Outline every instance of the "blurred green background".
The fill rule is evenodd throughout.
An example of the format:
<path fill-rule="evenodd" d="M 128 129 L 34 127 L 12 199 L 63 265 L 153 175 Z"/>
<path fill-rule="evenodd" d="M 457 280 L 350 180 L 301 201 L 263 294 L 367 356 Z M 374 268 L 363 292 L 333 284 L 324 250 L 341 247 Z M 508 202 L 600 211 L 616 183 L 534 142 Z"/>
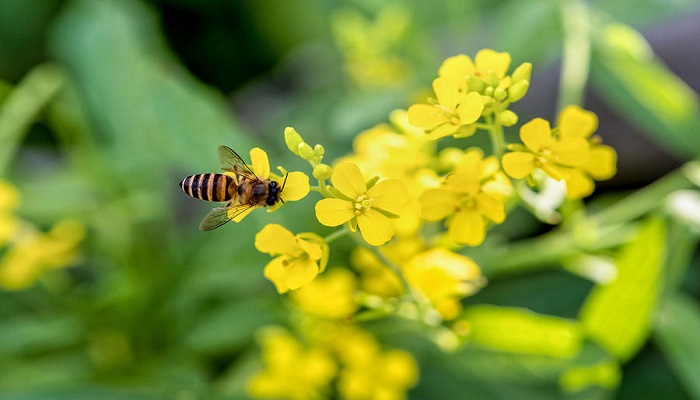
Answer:
<path fill-rule="evenodd" d="M 474 55 L 481 47 L 511 52 L 514 66 L 527 61 L 535 65 L 529 94 L 513 108 L 524 122 L 536 116 L 553 119 L 561 105 L 578 103 L 600 115 L 599 135 L 619 152 L 618 177 L 603 183 L 590 203 L 592 220 L 606 229 L 592 240 L 585 223 L 555 231 L 521 212 L 495 231 L 496 240 L 471 251 L 491 283 L 466 303 L 526 308 L 540 314 L 590 322 L 604 310 L 623 322 L 632 314 L 639 316 L 584 341 L 584 352 L 574 361 L 546 354 L 524 354 L 475 346 L 454 354 L 445 354 L 416 332 L 398 336 L 381 323 L 371 326 L 385 344 L 409 349 L 420 362 L 421 381 L 409 398 L 547 399 L 551 398 L 700 399 L 700 273 L 697 267 L 698 203 L 693 184 L 698 175 L 691 162 L 700 155 L 700 40 L 700 1 L 554 1 L 345 1 L 105 0 L 2 0 L 0 8 L 0 178 L 17 187 L 18 205 L 0 211 L 0 222 L 17 217 L 24 233 L 41 239 L 20 253 L 4 242 L 0 248 L 1 268 L 27 274 L 19 281 L 5 278 L 0 296 L 0 399 L 167 398 L 179 399 L 245 398 L 244 383 L 257 366 L 256 328 L 287 321 L 285 301 L 261 274 L 268 257 L 254 251 L 253 236 L 266 222 L 279 222 L 294 231 L 315 230 L 312 196 L 272 214 L 255 212 L 241 223 L 203 234 L 196 226 L 212 206 L 184 196 L 176 183 L 188 174 L 217 171 L 216 147 L 224 143 L 243 154 L 256 145 L 268 151 L 273 164 L 301 170 L 305 165 L 286 151 L 282 136 L 284 126 L 293 126 L 311 143 L 323 143 L 330 161 L 349 152 L 353 136 L 424 97 L 443 58 L 460 53 Z M 582 253 L 611 256 L 627 280 L 608 290 L 572 266 Z M 345 265 L 350 244 L 334 249 L 330 265 Z M 667 195 L 685 189 L 691 201 L 668 206 Z M 606 334 L 622 342 L 619 354 L 604 346 Z M 494 338 L 506 327 L 492 326 Z"/>

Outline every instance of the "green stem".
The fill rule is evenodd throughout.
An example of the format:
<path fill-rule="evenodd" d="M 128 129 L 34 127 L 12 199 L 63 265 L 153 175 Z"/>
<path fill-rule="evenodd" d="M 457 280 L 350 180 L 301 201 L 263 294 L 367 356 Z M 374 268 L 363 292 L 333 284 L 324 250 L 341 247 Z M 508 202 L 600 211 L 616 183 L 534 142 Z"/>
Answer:
<path fill-rule="evenodd" d="M 568 0 L 560 3 L 562 22 L 564 29 L 564 40 L 561 70 L 561 76 L 558 100 L 558 111 L 571 104 L 578 105 L 582 104 L 585 88 L 588 78 L 591 53 L 590 34 L 590 18 L 588 9 L 584 1 L 578 0 Z"/>
<path fill-rule="evenodd" d="M 500 160 L 505 150 L 506 145 L 502 126 L 496 119 L 491 116 L 487 116 L 487 122 L 489 126 L 489 131 L 492 147 L 492 154 Z"/>
<path fill-rule="evenodd" d="M 346 224 L 343 228 L 339 229 L 323 238 L 324 241 L 328 244 L 343 236 L 347 235 L 350 231 L 347 226 Z"/>
<path fill-rule="evenodd" d="M 428 325 L 435 325 L 434 318 L 429 317 L 436 314 L 432 306 L 426 298 L 415 291 L 408 281 L 400 267 L 392 261 L 378 248 L 367 243 L 361 238 L 359 234 L 351 235 L 355 243 L 369 250 L 381 263 L 389 268 L 398 278 L 406 295 L 415 306 L 418 313 L 418 320 L 419 320 Z"/>

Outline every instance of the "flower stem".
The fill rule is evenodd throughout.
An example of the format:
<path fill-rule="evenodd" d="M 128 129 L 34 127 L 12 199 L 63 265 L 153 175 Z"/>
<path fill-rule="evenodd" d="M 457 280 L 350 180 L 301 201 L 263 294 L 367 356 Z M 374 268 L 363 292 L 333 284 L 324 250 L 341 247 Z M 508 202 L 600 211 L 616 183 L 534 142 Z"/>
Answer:
<path fill-rule="evenodd" d="M 560 3 L 561 7 L 562 24 L 564 28 L 564 42 L 561 69 L 561 76 L 558 100 L 558 111 L 569 105 L 582 105 L 584 91 L 588 77 L 591 52 L 590 37 L 590 18 L 588 9 L 584 1 L 578 0 L 568 0 Z"/>
<path fill-rule="evenodd" d="M 489 126 L 488 132 L 489 131 L 492 147 L 492 154 L 500 160 L 504 152 L 506 145 L 502 126 L 498 121 L 491 116 L 486 116 L 487 122 Z"/>
<path fill-rule="evenodd" d="M 435 319 L 436 312 L 426 298 L 415 291 L 408 281 L 401 268 L 387 257 L 379 248 L 368 244 L 357 234 L 351 236 L 357 244 L 369 250 L 381 263 L 389 268 L 398 278 L 406 295 L 415 306 L 418 313 L 417 319 L 428 325 L 436 325 Z"/>
<path fill-rule="evenodd" d="M 347 226 L 346 224 L 343 228 L 337 230 L 323 238 L 324 241 L 328 244 L 343 236 L 347 235 L 350 231 Z"/>

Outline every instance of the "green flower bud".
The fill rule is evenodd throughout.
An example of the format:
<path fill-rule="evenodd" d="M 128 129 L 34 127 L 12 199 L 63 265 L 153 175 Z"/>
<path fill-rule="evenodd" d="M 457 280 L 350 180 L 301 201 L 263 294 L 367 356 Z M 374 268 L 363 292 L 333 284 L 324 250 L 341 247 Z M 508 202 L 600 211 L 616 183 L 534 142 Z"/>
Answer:
<path fill-rule="evenodd" d="M 319 144 L 316 144 L 314 148 L 314 155 L 317 157 L 321 157 L 325 154 L 325 150 L 323 146 Z"/>
<path fill-rule="evenodd" d="M 498 87 L 494 89 L 493 96 L 497 101 L 501 101 L 505 99 L 506 98 L 508 94 L 505 89 L 501 87 Z"/>
<path fill-rule="evenodd" d="M 289 150 L 296 155 L 299 155 L 298 149 L 300 144 L 304 142 L 302 138 L 293 127 L 285 127 L 284 134 L 285 142 Z"/>
<path fill-rule="evenodd" d="M 515 83 L 522 80 L 530 81 L 532 68 L 532 63 L 523 63 L 517 67 L 514 71 L 511 76 L 511 80 Z"/>
<path fill-rule="evenodd" d="M 493 98 L 494 88 L 490 86 L 488 87 L 486 87 L 483 93 L 484 96 L 488 96 L 489 98 Z"/>
<path fill-rule="evenodd" d="M 469 91 L 475 91 L 481 94 L 483 94 L 484 90 L 486 86 L 484 82 L 479 78 L 475 76 L 470 76 L 467 78 L 467 82 Z"/>
<path fill-rule="evenodd" d="M 486 76 L 486 77 L 485 81 L 488 86 L 497 87 L 500 81 L 498 77 L 493 71 L 489 71 Z"/>
<path fill-rule="evenodd" d="M 298 143 L 297 151 L 296 155 L 297 154 L 303 159 L 309 161 L 313 160 L 314 156 L 314 152 L 310 145 L 304 142 L 303 142 L 299 144 Z"/>
<path fill-rule="evenodd" d="M 509 87 L 508 92 L 508 98 L 510 102 L 515 102 L 521 99 L 526 94 L 529 87 L 529 80 L 520 80 Z"/>
<path fill-rule="evenodd" d="M 513 111 L 509 110 L 505 110 L 498 114 L 498 122 L 502 125 L 506 127 L 508 127 L 512 126 L 516 124 L 518 120 L 518 116 Z"/>
<path fill-rule="evenodd" d="M 329 179 L 332 173 L 332 169 L 329 165 L 325 164 L 319 164 L 313 169 L 312 176 L 318 180 L 324 180 Z"/>

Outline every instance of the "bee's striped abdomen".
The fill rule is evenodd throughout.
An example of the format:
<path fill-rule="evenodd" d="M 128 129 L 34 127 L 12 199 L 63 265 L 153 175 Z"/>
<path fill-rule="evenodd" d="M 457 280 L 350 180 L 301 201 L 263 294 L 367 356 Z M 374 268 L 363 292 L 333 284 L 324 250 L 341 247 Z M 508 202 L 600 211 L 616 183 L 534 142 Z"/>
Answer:
<path fill-rule="evenodd" d="M 202 200 L 220 202 L 231 200 L 236 194 L 234 178 L 225 174 L 211 173 L 206 173 L 189 176 L 184 179 L 180 182 L 180 186 L 183 190 L 188 195 Z M 230 185 L 234 185 L 233 190 L 229 190 Z"/>

